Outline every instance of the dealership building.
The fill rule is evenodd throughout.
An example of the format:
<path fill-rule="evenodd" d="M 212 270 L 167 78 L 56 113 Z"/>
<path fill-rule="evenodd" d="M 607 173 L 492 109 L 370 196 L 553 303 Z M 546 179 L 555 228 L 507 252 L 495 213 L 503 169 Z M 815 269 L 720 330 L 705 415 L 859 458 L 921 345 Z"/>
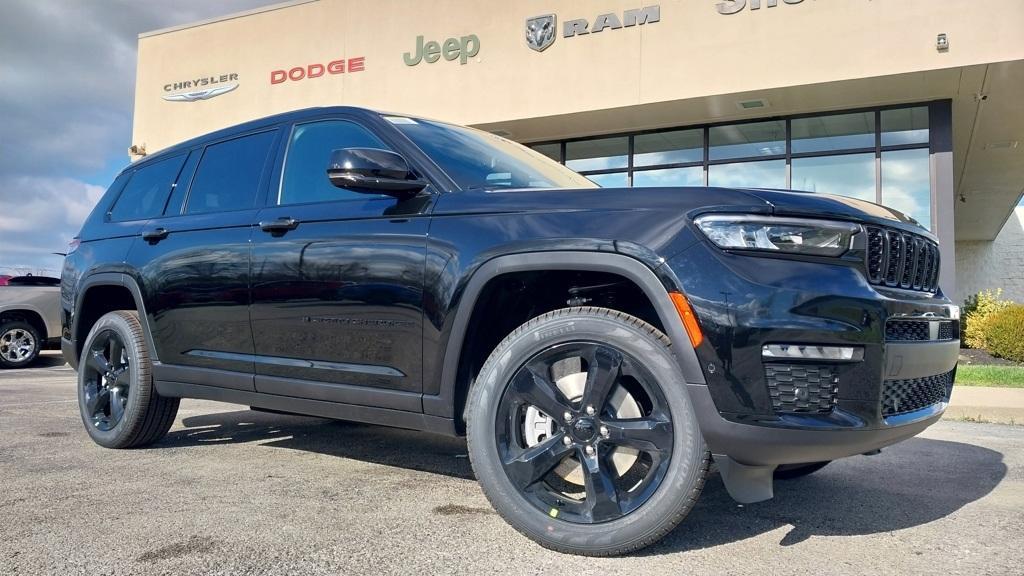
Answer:
<path fill-rule="evenodd" d="M 1008 296 L 1024 302 L 1024 238 L 1018 206 L 1024 186 L 1024 1 L 958 0 L 300 0 L 140 35 L 132 152 L 136 157 L 222 127 L 281 112 L 317 106 L 350 105 L 423 116 L 470 125 L 519 141 L 607 186 L 727 186 L 788 188 L 864 198 L 905 212 L 936 234 L 942 243 L 942 287 L 958 301 L 979 288 L 1005 286 Z M 1004 224 L 1013 231 L 996 242 Z"/>

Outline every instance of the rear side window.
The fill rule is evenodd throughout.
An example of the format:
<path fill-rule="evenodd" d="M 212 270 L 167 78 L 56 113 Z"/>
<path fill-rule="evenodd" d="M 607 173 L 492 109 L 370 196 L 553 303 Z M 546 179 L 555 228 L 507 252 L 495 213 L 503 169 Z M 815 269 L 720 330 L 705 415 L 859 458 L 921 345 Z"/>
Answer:
<path fill-rule="evenodd" d="M 153 218 L 162 214 L 169 194 L 185 160 L 185 156 L 181 155 L 145 165 L 134 172 L 110 212 L 110 220 L 115 221 L 127 221 Z"/>
<path fill-rule="evenodd" d="M 191 214 L 228 211 L 252 208 L 256 205 L 257 195 L 262 176 L 276 133 L 269 131 L 242 137 L 212 145 L 206 148 L 195 174 L 188 197 L 186 213 Z"/>
<path fill-rule="evenodd" d="M 317 202 L 323 202 L 372 197 L 365 194 L 333 186 L 326 174 L 332 150 L 347 148 L 365 148 L 390 149 L 379 138 L 363 127 L 350 121 L 333 120 L 296 125 L 293 131 L 286 161 L 283 180 L 278 203 L 282 205 Z"/>

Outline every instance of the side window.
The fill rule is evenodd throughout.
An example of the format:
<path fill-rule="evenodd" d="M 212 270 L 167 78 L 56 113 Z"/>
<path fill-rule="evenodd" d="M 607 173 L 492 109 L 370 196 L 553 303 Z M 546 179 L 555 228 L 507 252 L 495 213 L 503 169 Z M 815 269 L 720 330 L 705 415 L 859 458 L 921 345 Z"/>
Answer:
<path fill-rule="evenodd" d="M 185 160 L 185 154 L 146 165 L 134 171 L 127 184 L 110 211 L 110 220 L 115 221 L 126 221 L 146 219 L 158 216 L 162 214 L 172 186 L 176 179 Z"/>
<path fill-rule="evenodd" d="M 293 130 L 286 160 L 278 204 L 282 205 L 343 200 L 368 197 L 368 195 L 333 186 L 327 176 L 326 171 L 332 150 L 347 148 L 374 148 L 390 150 L 383 142 L 368 130 L 350 121 L 332 120 L 296 125 Z"/>
<path fill-rule="evenodd" d="M 191 214 L 230 211 L 255 207 L 260 181 L 274 140 L 275 132 L 269 131 L 242 137 L 212 145 L 206 148 L 195 174 L 188 196 L 186 213 Z"/>

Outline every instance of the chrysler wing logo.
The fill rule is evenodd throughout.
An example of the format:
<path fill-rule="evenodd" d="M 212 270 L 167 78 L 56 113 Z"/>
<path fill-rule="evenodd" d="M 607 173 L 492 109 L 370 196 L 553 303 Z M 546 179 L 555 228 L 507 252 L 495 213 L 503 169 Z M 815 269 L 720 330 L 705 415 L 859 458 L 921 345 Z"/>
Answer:
<path fill-rule="evenodd" d="M 162 98 L 167 101 L 178 102 L 192 102 L 202 100 L 206 100 L 235 90 L 240 85 L 237 83 L 232 83 L 218 87 L 168 95 L 163 95 Z"/>
<path fill-rule="evenodd" d="M 529 47 L 534 50 L 540 52 L 549 47 L 555 41 L 556 17 L 553 13 L 526 19 L 526 41 Z"/>

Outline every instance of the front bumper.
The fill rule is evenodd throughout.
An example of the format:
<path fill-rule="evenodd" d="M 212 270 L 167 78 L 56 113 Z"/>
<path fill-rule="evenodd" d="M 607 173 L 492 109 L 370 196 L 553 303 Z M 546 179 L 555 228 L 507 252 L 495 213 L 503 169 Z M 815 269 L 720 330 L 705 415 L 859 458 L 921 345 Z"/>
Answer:
<path fill-rule="evenodd" d="M 804 427 L 769 426 L 764 422 L 746 424 L 729 420 L 718 413 L 707 386 L 690 384 L 688 388 L 697 414 L 703 436 L 711 452 L 716 455 L 726 455 L 739 463 L 750 466 L 774 466 L 786 464 L 830 461 L 845 457 L 871 452 L 915 436 L 941 418 L 948 404 L 941 402 L 912 413 L 901 415 L 899 423 L 870 429 L 857 427 L 823 429 Z"/>
<path fill-rule="evenodd" d="M 707 384 L 688 386 L 703 434 L 711 452 L 741 465 L 773 468 L 778 465 L 824 461 L 870 452 L 914 436 L 939 419 L 947 406 L 958 356 L 959 321 L 955 307 L 941 294 L 885 289 L 868 284 L 862 270 L 847 261 L 835 263 L 731 254 L 701 242 L 671 259 L 667 264 L 678 278 L 700 322 L 706 341 L 696 350 Z M 843 360 L 768 357 L 763 349 L 772 344 L 855 348 L 856 358 Z M 918 322 L 926 327 L 916 342 L 890 332 L 890 322 Z"/>

